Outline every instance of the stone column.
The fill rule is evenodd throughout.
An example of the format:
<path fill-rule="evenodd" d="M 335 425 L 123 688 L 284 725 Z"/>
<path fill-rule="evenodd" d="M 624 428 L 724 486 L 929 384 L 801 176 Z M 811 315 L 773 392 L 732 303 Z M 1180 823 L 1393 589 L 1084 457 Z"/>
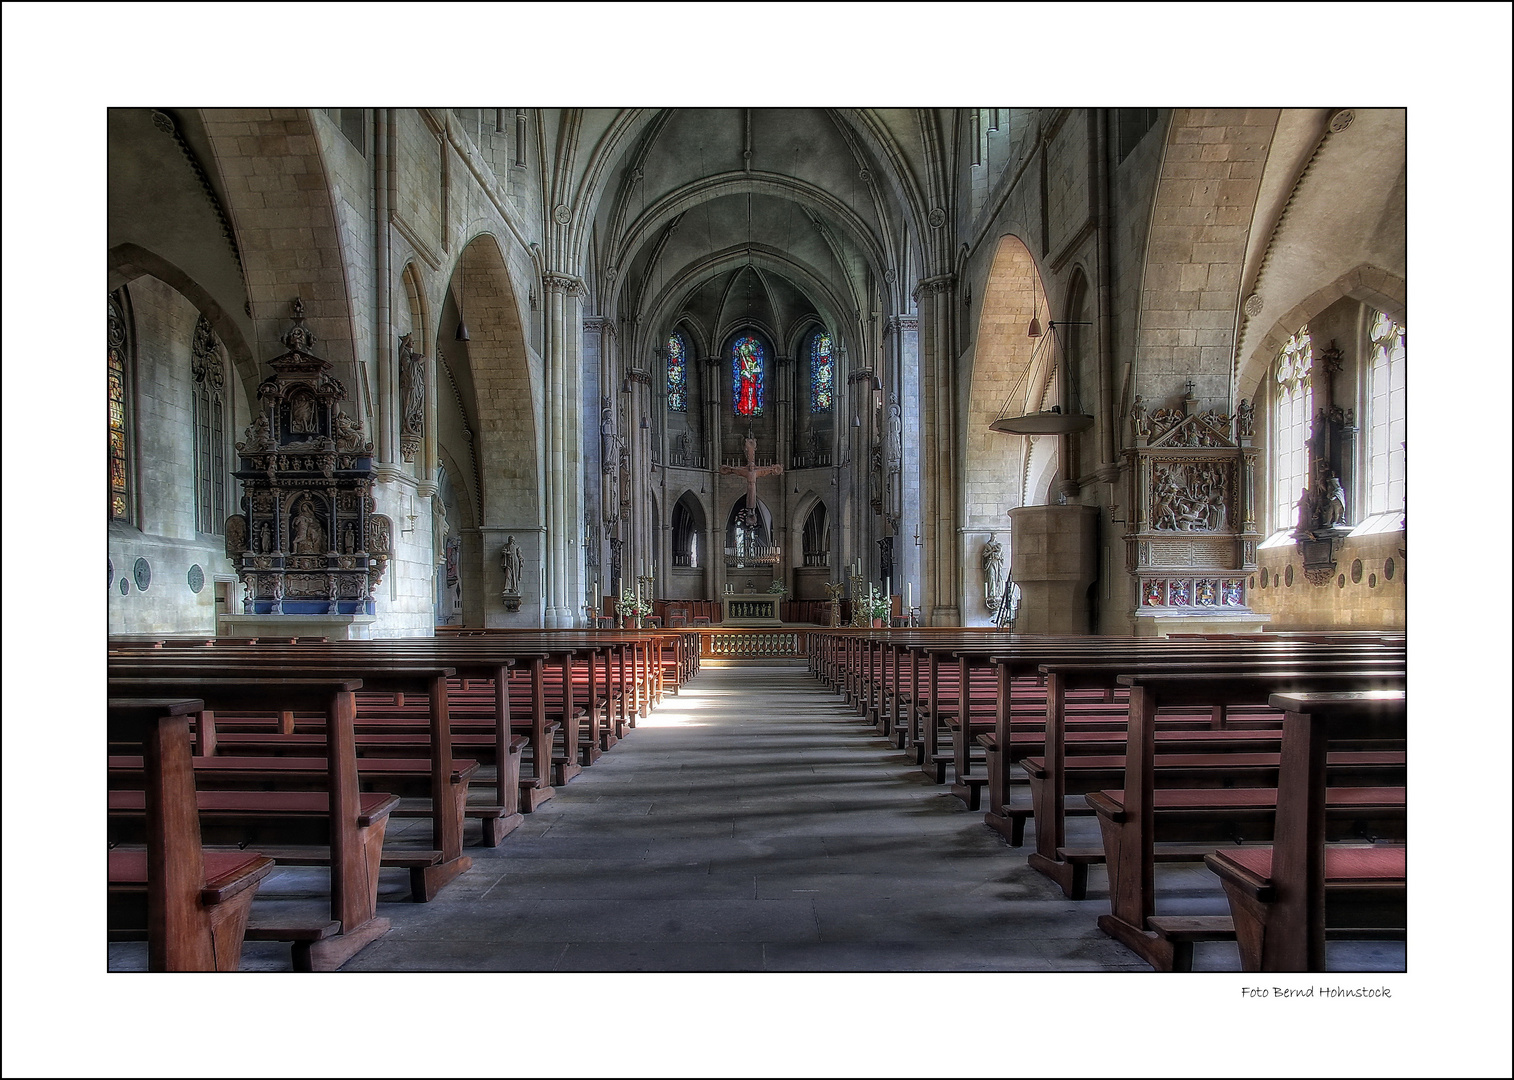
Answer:
<path fill-rule="evenodd" d="M 709 484 L 711 493 L 708 510 L 708 547 L 711 571 L 708 580 L 709 599 L 718 601 L 726 578 L 724 563 L 724 519 L 719 468 L 722 463 L 723 432 L 725 415 L 721 402 L 724 369 L 719 355 L 701 359 L 700 364 L 705 390 L 704 396 L 709 444 L 707 464 L 710 470 Z"/>
<path fill-rule="evenodd" d="M 961 593 L 960 546 L 958 542 L 960 477 L 958 467 L 957 398 L 956 359 L 953 341 L 954 276 L 947 273 L 919 281 L 920 312 L 918 345 L 920 361 L 920 447 L 921 526 L 925 561 L 930 568 L 929 576 L 922 574 L 922 603 L 931 625 L 961 625 L 962 615 L 957 601 Z"/>
<path fill-rule="evenodd" d="M 782 580 L 787 591 L 792 595 L 795 590 L 794 561 L 790 548 L 790 519 L 792 504 L 789 485 L 794 481 L 787 475 L 792 462 L 792 439 L 794 419 L 799 413 L 796 364 L 795 357 L 778 355 L 774 357 L 776 374 L 775 439 L 775 459 L 786 471 L 778 476 L 778 492 L 774 504 L 773 543 L 782 554 L 783 561 L 774 580 Z"/>
<path fill-rule="evenodd" d="M 376 475 L 380 482 L 391 482 L 399 476 L 397 441 L 395 344 L 391 324 L 390 237 L 394 159 L 398 146 L 390 109 L 374 109 L 374 289 L 374 339 L 377 350 L 377 395 L 374 438 Z"/>
<path fill-rule="evenodd" d="M 439 455 L 438 446 L 438 382 L 440 371 L 435 343 L 424 358 L 424 377 L 426 381 L 424 409 L 424 429 L 422 449 L 421 469 L 418 481 L 418 494 L 426 499 L 439 491 L 438 478 Z"/>
<path fill-rule="evenodd" d="M 544 623 L 549 629 L 574 626 L 574 615 L 568 601 L 569 575 L 568 542 L 576 515 L 569 513 L 571 493 L 579 486 L 570 482 L 570 450 L 573 428 L 569 413 L 581 413 L 580 403 L 570 398 L 569 365 L 577 360 L 573 344 L 581 338 L 576 300 L 583 288 L 581 280 L 571 275 L 551 272 L 542 275 L 547 309 L 544 327 L 544 356 L 547 390 L 546 410 L 547 461 L 546 478 L 546 511 L 547 531 L 542 558 L 546 573 Z"/>

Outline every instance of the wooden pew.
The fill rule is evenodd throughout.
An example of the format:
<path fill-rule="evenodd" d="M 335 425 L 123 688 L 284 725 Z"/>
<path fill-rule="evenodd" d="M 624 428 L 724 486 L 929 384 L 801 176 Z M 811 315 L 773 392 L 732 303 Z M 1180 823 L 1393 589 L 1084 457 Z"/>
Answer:
<path fill-rule="evenodd" d="M 259 883 L 274 868 L 274 861 L 255 851 L 207 856 L 202 849 L 190 757 L 189 716 L 203 710 L 203 699 L 111 698 L 107 707 L 109 740 L 142 745 L 146 783 L 144 800 L 146 849 L 141 851 L 111 850 L 108 859 L 108 927 L 113 939 L 147 938 L 150 971 L 237 971 L 250 911 Z"/>
<path fill-rule="evenodd" d="M 1273 694 L 1269 704 L 1285 713 L 1276 828 L 1272 847 L 1221 850 L 1206 857 L 1206 865 L 1219 876 L 1229 899 L 1243 971 L 1296 972 L 1325 970 L 1325 943 L 1328 929 L 1345 928 L 1359 937 L 1406 929 L 1406 847 L 1326 845 L 1327 753 L 1331 739 L 1372 737 L 1403 738 L 1407 735 L 1405 696 L 1400 690 L 1364 692 Z"/>
<path fill-rule="evenodd" d="M 1376 648 L 1305 648 L 1241 643 L 1194 648 L 1179 644 L 1153 648 L 1091 647 L 1064 654 L 1063 661 L 1038 665 L 1046 680 L 1043 775 L 1033 787 L 1033 811 L 1036 822 L 1036 851 L 1029 857 L 1030 866 L 1058 883 L 1069 898 L 1080 899 L 1085 895 L 1088 865 L 1104 861 L 1102 851 L 1089 849 L 1067 850 L 1065 834 L 1066 796 L 1081 793 L 1067 785 L 1066 768 L 1070 746 L 1078 745 L 1084 753 L 1123 753 L 1124 734 L 1104 739 L 1069 733 L 1067 696 L 1071 691 L 1118 688 L 1125 673 L 1171 671 L 1176 663 L 1192 671 L 1299 667 L 1313 669 L 1402 663 L 1402 653 L 1385 654 Z M 1153 732 L 1154 753 L 1277 752 L 1281 731 L 1269 735 L 1263 731 L 1216 728 L 1209 732 L 1158 730 Z M 1004 657 L 1003 668 L 1013 670 L 1016 661 Z M 1182 851 L 1170 851 L 1171 857 L 1184 858 Z M 1222 706 L 1216 724 L 1224 723 Z"/>
<path fill-rule="evenodd" d="M 1099 926 L 1158 970 L 1174 969 L 1173 926 L 1161 932 L 1148 925 L 1156 914 L 1154 896 L 1155 847 L 1159 840 L 1195 840 L 1220 847 L 1238 831 L 1251 841 L 1271 838 L 1278 803 L 1276 789 L 1229 789 L 1223 790 L 1157 789 L 1154 767 L 1156 710 L 1170 704 L 1203 705 L 1267 702 L 1273 693 L 1402 689 L 1404 676 L 1402 667 L 1332 672 L 1278 670 L 1262 674 L 1247 671 L 1121 675 L 1119 681 L 1131 689 L 1124 789 L 1095 792 L 1086 797 L 1098 816 L 1110 880 L 1110 912 L 1099 917 Z M 1332 790 L 1326 815 L 1333 828 L 1349 834 L 1362 827 L 1388 829 L 1403 816 L 1403 788 L 1347 788 Z"/>
<path fill-rule="evenodd" d="M 466 779 L 458 783 L 451 748 L 448 680 L 456 671 L 432 662 L 392 656 L 379 658 L 365 650 L 354 652 L 312 645 L 279 647 L 221 648 L 194 657 L 162 656 L 136 663 L 123 660 L 112 661 L 111 673 L 150 677 L 206 674 L 213 671 L 233 671 L 245 677 L 292 675 L 316 677 L 346 677 L 360 679 L 365 689 L 396 693 L 415 693 L 429 696 L 431 737 L 429 803 L 424 812 L 432 821 L 433 854 L 390 852 L 384 864 L 409 869 L 415 898 L 423 903 L 435 897 L 441 888 L 471 867 L 472 859 L 462 853 L 462 809 L 466 804 Z"/>
<path fill-rule="evenodd" d="M 389 930 L 389 920 L 376 915 L 378 870 L 386 821 L 398 798 L 382 793 L 360 795 L 352 737 L 353 693 L 362 686 L 361 680 L 236 677 L 222 678 L 164 675 L 136 678 L 111 677 L 108 684 L 111 697 L 200 698 L 206 709 L 252 707 L 325 713 L 330 734 L 329 791 L 324 793 L 210 792 L 195 796 L 203 832 L 207 826 L 228 826 L 244 833 L 248 827 L 264 829 L 306 844 L 316 838 L 324 845 L 331 870 L 331 916 L 340 926 L 340 934 L 310 944 L 309 959 L 314 970 L 333 970 Z M 141 835 L 146 807 L 145 792 L 110 792 L 108 802 L 114 829 Z"/>

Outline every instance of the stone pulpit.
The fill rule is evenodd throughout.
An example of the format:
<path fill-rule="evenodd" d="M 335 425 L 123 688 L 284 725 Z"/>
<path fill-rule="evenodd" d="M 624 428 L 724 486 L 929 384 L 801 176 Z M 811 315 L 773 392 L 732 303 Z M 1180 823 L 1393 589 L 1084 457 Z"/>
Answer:
<path fill-rule="evenodd" d="M 303 304 L 294 302 L 294 326 L 282 339 L 288 351 L 269 362 L 275 372 L 258 387 L 258 410 L 242 441 L 236 444 L 240 467 L 233 473 L 241 486 L 241 512 L 226 522 L 226 555 L 236 566 L 245 591 L 242 615 L 223 617 L 223 634 L 316 634 L 339 638 L 364 635 L 375 611 L 375 593 L 393 548 L 390 519 L 374 513 L 372 447 L 359 422 L 341 410 L 347 391 L 331 373 L 333 364 L 313 354 L 314 337 L 304 324 Z"/>

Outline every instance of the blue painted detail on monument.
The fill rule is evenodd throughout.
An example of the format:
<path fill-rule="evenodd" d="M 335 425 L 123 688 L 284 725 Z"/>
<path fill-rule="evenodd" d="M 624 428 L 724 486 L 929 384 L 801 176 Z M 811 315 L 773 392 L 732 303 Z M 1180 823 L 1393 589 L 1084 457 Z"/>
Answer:
<path fill-rule="evenodd" d="M 375 602 L 351 601 L 338 601 L 336 613 L 332 613 L 329 601 L 294 601 L 286 600 L 281 602 L 275 601 L 253 601 L 249 614 L 264 615 L 325 615 L 329 614 L 346 615 L 376 615 L 376 606 Z"/>

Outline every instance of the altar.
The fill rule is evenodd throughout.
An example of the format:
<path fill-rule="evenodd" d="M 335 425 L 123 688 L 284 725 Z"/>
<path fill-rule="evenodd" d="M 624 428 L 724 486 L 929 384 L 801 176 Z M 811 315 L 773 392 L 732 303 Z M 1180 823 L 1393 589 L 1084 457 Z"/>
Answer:
<path fill-rule="evenodd" d="M 727 594 L 722 597 L 722 625 L 740 627 L 782 626 L 779 604 L 783 594 L 751 594 L 737 595 Z"/>

